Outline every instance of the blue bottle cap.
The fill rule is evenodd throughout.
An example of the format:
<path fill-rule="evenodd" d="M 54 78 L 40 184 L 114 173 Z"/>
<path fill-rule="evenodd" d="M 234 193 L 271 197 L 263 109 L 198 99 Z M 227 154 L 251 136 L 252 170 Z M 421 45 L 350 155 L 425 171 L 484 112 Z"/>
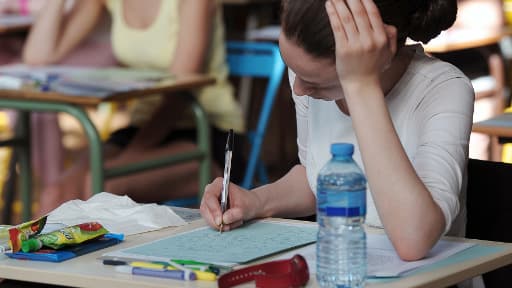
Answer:
<path fill-rule="evenodd" d="M 335 143 L 331 144 L 331 154 L 335 156 L 352 156 L 354 151 L 354 145 L 350 143 Z"/>

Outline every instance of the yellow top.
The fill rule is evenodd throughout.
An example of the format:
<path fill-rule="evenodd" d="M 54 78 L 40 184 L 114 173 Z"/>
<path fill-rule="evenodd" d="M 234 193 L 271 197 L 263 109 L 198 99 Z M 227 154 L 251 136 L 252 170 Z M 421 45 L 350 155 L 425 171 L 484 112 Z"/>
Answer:
<path fill-rule="evenodd" d="M 129 67 L 168 70 L 172 62 L 178 39 L 180 17 L 179 10 L 180 0 L 162 0 L 158 15 L 148 29 L 138 29 L 129 27 L 125 22 L 123 13 L 122 0 L 107 0 L 106 4 L 112 18 L 111 37 L 113 52 L 119 62 Z M 225 57 L 225 44 L 221 10 L 217 8 L 212 33 L 210 49 L 205 67 L 205 73 L 216 78 L 216 84 L 200 89 L 195 93 L 201 106 L 205 109 L 211 123 L 218 128 L 224 130 L 233 129 L 237 132 L 243 132 L 245 128 L 244 120 L 240 107 L 234 97 L 233 89 L 228 80 L 228 68 Z M 140 126 L 149 119 L 151 115 L 160 103 L 161 98 L 157 96 L 143 99 L 136 102 L 131 114 L 132 125 Z"/>

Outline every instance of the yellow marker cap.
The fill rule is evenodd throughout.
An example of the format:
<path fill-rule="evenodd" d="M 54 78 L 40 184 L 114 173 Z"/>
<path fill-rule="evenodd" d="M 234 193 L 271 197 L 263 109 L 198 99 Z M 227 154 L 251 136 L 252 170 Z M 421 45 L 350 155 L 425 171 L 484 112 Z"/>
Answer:
<path fill-rule="evenodd" d="M 156 269 L 164 269 L 167 267 L 163 265 L 162 264 L 146 262 L 140 262 L 135 261 L 130 263 L 130 266 L 135 267 L 141 268 Z"/>
<path fill-rule="evenodd" d="M 196 275 L 197 276 L 197 280 L 210 281 L 216 281 L 217 277 L 218 276 L 214 273 L 205 271 L 201 271 L 193 270 L 193 271 Z"/>
<path fill-rule="evenodd" d="M 131 267 L 135 267 L 142 268 L 159 270 L 164 269 L 173 270 L 177 270 L 177 269 L 171 266 L 155 263 L 137 261 L 129 263 Z M 216 274 L 211 272 L 203 271 L 192 270 L 196 275 L 197 276 L 197 280 L 210 281 L 216 281 L 217 277 L 217 275 Z"/>

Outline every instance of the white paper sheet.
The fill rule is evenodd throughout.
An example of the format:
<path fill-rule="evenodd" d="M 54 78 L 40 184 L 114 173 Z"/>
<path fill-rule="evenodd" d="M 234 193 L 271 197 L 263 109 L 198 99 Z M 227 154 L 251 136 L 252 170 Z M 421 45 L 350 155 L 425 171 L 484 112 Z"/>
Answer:
<path fill-rule="evenodd" d="M 474 245 L 473 243 L 469 243 L 441 240 L 438 242 L 423 260 L 407 262 L 400 259 L 386 235 L 382 234 L 373 234 L 367 233 L 367 248 L 368 260 L 367 273 L 368 277 L 396 277 L 420 267 L 437 262 L 466 249 Z M 307 261 L 310 273 L 316 273 L 316 244 L 312 244 L 289 252 L 279 257 L 278 259 L 285 259 L 290 258 L 296 254 L 301 254 Z"/>
<path fill-rule="evenodd" d="M 202 218 L 201 214 L 199 209 L 186 208 L 182 207 L 173 207 L 175 206 L 171 207 L 174 212 L 184 220 L 189 223 Z"/>
<path fill-rule="evenodd" d="M 172 226 L 179 226 L 187 224 L 184 220 L 174 213 L 170 207 L 154 204 L 140 204 L 135 202 L 127 196 L 120 196 L 104 192 L 95 195 L 86 201 L 78 200 L 74 200 L 66 202 L 50 213 L 47 222 L 48 229 L 43 231 L 43 233 L 50 232 L 49 230 L 61 228 L 58 225 L 74 225 L 86 222 L 96 221 L 100 223 L 108 230 L 113 233 L 122 233 L 126 235 L 131 235 L 160 229 Z"/>

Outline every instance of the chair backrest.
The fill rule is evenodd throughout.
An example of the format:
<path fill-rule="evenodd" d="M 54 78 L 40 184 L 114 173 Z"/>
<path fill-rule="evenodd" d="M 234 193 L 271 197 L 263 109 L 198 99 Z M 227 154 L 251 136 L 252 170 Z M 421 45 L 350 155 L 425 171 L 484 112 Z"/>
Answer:
<path fill-rule="evenodd" d="M 285 65 L 280 55 L 278 44 L 267 42 L 239 42 L 231 41 L 227 43 L 227 59 L 229 66 L 231 76 L 263 78 L 268 78 L 268 83 L 265 92 L 263 103 L 259 114 L 256 129 L 248 129 L 249 142 L 251 145 L 246 172 L 243 180 L 241 186 L 248 189 L 252 186 L 254 175 L 258 166 L 262 170 L 264 170 L 259 157 L 262 143 L 270 116 L 275 97 L 279 88 L 285 67 Z M 261 175 L 260 182 L 266 182 L 265 176 Z"/>
<path fill-rule="evenodd" d="M 506 242 L 512 242 L 512 230 L 510 225 L 512 222 L 512 165 L 504 163 L 470 159 L 468 165 L 467 208 L 466 238 L 472 238 L 486 240 Z M 498 287 L 512 287 L 512 265 L 510 265 L 483 275 L 484 281 L 487 288 Z"/>

